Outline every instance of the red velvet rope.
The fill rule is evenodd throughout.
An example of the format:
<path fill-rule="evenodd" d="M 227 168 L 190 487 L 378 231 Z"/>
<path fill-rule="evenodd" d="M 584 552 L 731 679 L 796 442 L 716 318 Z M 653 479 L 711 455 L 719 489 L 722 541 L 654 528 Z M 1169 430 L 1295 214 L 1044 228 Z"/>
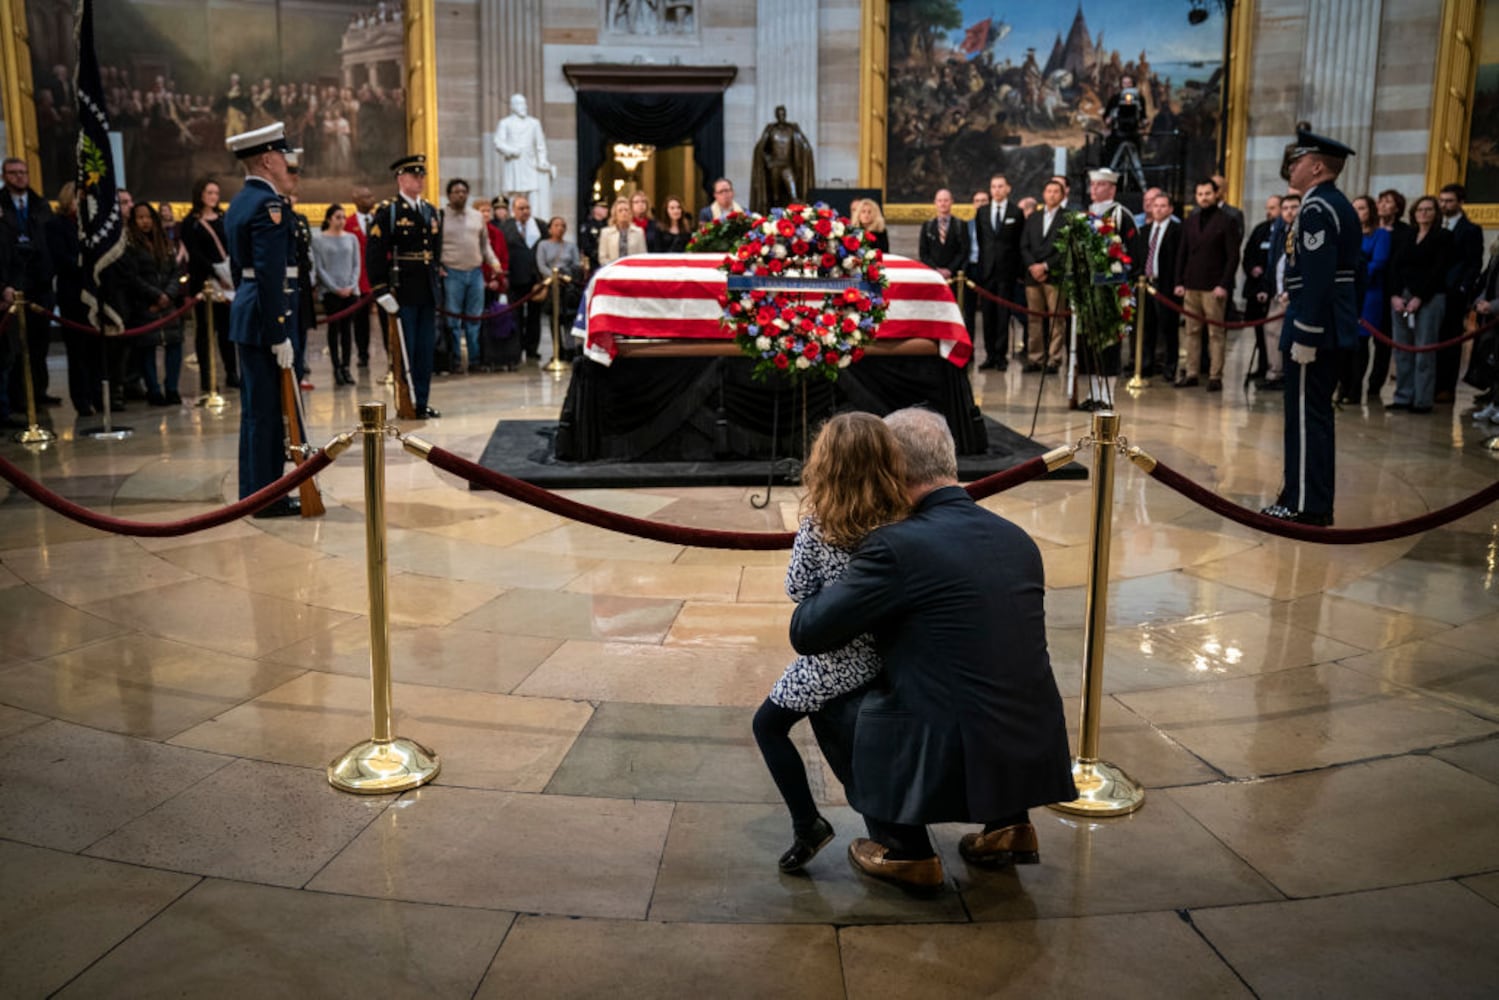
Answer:
<path fill-rule="evenodd" d="M 200 296 L 194 295 L 189 297 L 180 308 L 141 327 L 125 329 L 116 333 L 109 333 L 98 328 L 74 322 L 49 312 L 36 305 L 30 305 L 32 311 L 68 329 L 90 334 L 112 337 L 131 337 L 143 335 L 153 332 L 179 319 L 194 308 L 200 300 Z"/>
<path fill-rule="evenodd" d="M 794 532 L 743 532 L 700 528 L 647 520 L 580 503 L 524 481 L 486 468 L 439 447 L 433 447 L 427 456 L 427 462 L 473 484 L 546 511 L 601 528 L 664 543 L 706 548 L 765 551 L 791 548 Z M 976 500 L 1010 489 L 1046 474 L 1047 468 L 1044 458 L 1039 456 L 1018 465 L 969 484 L 967 490 Z"/>
<path fill-rule="evenodd" d="M 325 324 L 335 323 L 352 316 L 369 307 L 376 297 L 374 292 L 369 292 L 360 297 L 351 305 L 335 313 L 325 316 L 323 320 Z"/>
<path fill-rule="evenodd" d="M 976 284 L 970 283 L 969 287 L 982 297 L 988 299 L 1013 311 L 1026 315 L 1047 318 L 1065 318 L 1071 316 L 1071 312 L 1066 310 L 1055 312 L 1035 311 L 1006 299 Z"/>
<path fill-rule="evenodd" d="M 473 315 L 451 312 L 440 307 L 436 310 L 438 314 L 448 318 L 466 321 L 482 321 L 494 319 L 505 315 L 529 301 L 536 301 L 543 297 L 542 290 L 547 286 L 541 285 L 525 297 L 513 302 L 500 305 L 482 314 Z"/>
<path fill-rule="evenodd" d="M 1499 319 L 1494 320 L 1462 335 L 1445 341 L 1424 345 L 1410 345 L 1398 343 L 1364 319 L 1360 319 L 1360 326 L 1378 341 L 1394 349 L 1411 353 L 1420 353 L 1437 351 L 1463 343 L 1499 326 Z"/>
<path fill-rule="evenodd" d="M 0 476 L 25 494 L 53 511 L 78 523 L 110 533 L 140 537 L 175 537 L 206 530 L 254 513 L 268 506 L 329 466 L 334 461 L 324 450 L 320 449 L 299 466 L 276 481 L 242 500 L 199 515 L 175 521 L 161 522 L 132 521 L 98 513 L 60 496 L 27 475 L 6 459 L 0 456 Z"/>
<path fill-rule="evenodd" d="M 1151 289 L 1152 296 L 1159 302 L 1171 310 L 1190 319 L 1227 330 L 1234 330 L 1256 327 L 1283 319 L 1285 312 L 1258 319 L 1242 321 L 1220 321 L 1189 310 L 1174 302 L 1158 290 Z"/>
<path fill-rule="evenodd" d="M 1300 541 L 1338 545 L 1360 544 L 1387 541 L 1425 532 L 1455 521 L 1499 500 L 1499 480 L 1475 494 L 1449 506 L 1408 520 L 1386 525 L 1349 529 L 1342 529 L 1292 523 L 1247 509 L 1194 482 L 1166 465 L 1158 463 L 1150 473 L 1152 478 L 1196 503 L 1239 524 L 1271 534 Z"/>

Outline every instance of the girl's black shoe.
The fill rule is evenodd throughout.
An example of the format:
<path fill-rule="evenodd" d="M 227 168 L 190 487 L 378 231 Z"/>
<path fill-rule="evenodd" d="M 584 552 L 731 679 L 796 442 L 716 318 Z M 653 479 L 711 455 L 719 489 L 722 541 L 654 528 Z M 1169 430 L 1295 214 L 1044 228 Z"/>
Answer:
<path fill-rule="evenodd" d="M 794 843 L 778 860 L 778 865 L 781 870 L 787 872 L 799 871 L 817 855 L 817 853 L 834 839 L 835 830 L 825 818 L 818 816 L 811 828 L 804 833 L 800 832 L 796 833 Z"/>

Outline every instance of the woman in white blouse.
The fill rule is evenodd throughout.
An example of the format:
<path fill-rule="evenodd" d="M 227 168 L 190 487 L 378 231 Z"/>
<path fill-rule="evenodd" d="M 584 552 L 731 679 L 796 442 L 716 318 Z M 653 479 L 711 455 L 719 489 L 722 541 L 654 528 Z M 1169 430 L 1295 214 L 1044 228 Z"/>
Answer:
<path fill-rule="evenodd" d="M 601 264 L 608 264 L 624 256 L 647 253 L 646 235 L 640 227 L 634 225 L 631 205 L 627 199 L 619 198 L 615 202 L 611 211 L 610 224 L 601 233 L 599 239 L 599 259 Z"/>

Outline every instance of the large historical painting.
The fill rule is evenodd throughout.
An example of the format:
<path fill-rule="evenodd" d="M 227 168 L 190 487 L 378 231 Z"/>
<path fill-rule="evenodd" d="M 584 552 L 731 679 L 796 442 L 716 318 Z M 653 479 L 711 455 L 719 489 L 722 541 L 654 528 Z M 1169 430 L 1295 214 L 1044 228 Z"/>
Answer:
<path fill-rule="evenodd" d="M 291 143 L 305 149 L 301 199 L 310 202 L 345 201 L 356 183 L 385 183 L 388 164 L 405 152 L 404 44 L 401 0 L 226 0 L 186 4 L 176 0 L 109 0 L 95 4 L 97 46 L 111 127 L 122 135 L 124 183 L 139 198 L 186 201 L 197 176 L 216 175 L 230 194 L 238 188 L 238 169 L 224 145 L 224 136 L 279 120 L 285 122 Z M 27 0 L 44 187 L 49 196 L 72 175 L 74 120 L 74 0 Z"/>
<path fill-rule="evenodd" d="M 1487 0 L 1482 6 L 1475 87 L 1473 97 L 1467 172 L 1465 180 L 1469 203 L 1490 205 L 1499 203 L 1499 0 Z"/>
<path fill-rule="evenodd" d="M 975 191 L 986 190 L 989 174 L 1002 169 L 1021 195 L 1038 195 L 1044 179 L 1053 173 L 1057 149 L 1065 149 L 1074 168 L 1090 135 L 1102 132 L 1105 110 L 1126 75 L 1135 78 L 1144 106 L 1142 152 L 1145 166 L 1176 164 L 1184 180 L 1215 171 L 1221 117 L 1226 20 L 1217 2 L 1195 5 L 1183 0 L 1086 0 L 1078 5 L 1035 3 L 996 4 L 993 0 L 891 0 L 887 148 L 887 200 L 894 203 L 929 202 L 937 188 L 950 187 L 960 205 Z M 1187 15 L 1196 8 L 1204 19 L 1193 25 Z"/>

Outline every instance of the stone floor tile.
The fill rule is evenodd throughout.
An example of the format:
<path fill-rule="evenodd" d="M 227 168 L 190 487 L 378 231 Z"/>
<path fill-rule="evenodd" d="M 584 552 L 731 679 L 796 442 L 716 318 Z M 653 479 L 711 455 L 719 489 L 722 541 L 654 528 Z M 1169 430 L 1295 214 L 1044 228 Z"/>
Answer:
<path fill-rule="evenodd" d="M 152 870 L 0 841 L 0 965 L 0 992 L 9 997 L 47 996 L 53 993 L 197 883 L 195 876 Z"/>
<path fill-rule="evenodd" d="M 476 996 L 480 1000 L 525 996 L 583 1000 L 604 996 L 645 997 L 786 998 L 800 1000 L 841 1000 L 845 996 L 835 931 L 832 927 L 778 926 L 737 927 L 725 925 L 563 919 L 521 916 L 513 927 Z"/>
<path fill-rule="evenodd" d="M 413 901 L 559 915 L 644 919 L 649 904 L 672 811 L 671 804 L 512 793 L 430 786 L 403 796 L 311 883 L 312 889 Z"/>
<path fill-rule="evenodd" d="M 492 633 L 448 627 L 393 627 L 389 632 L 391 671 L 396 682 L 507 694 L 563 643 L 561 639 L 514 635 L 498 636 Z M 370 672 L 369 619 L 357 618 L 267 655 L 265 661 L 366 678 Z"/>
<path fill-rule="evenodd" d="M 1460 880 L 1460 884 L 1499 907 L 1499 871 L 1497 871 Z"/>
<path fill-rule="evenodd" d="M 1361 649 L 1378 650 L 1448 633 L 1452 629 L 1445 623 L 1404 612 L 1318 592 L 1271 607 L 1268 614 L 1272 620 L 1282 621 Z"/>
<path fill-rule="evenodd" d="M 513 919 L 510 914 L 339 896 L 211 880 L 202 883 L 67 988 L 62 997 L 150 998 L 168 996 L 239 996 L 252 991 L 261 996 L 306 997 L 407 997 L 416 1000 L 470 997 Z"/>
<path fill-rule="evenodd" d="M 48 721 L 46 717 L 6 705 L 0 704 L 0 739 L 44 723 Z"/>
<path fill-rule="evenodd" d="M 1479 653 L 1489 653 L 1499 647 L 1499 613 L 1474 620 L 1445 632 L 1432 636 L 1430 641 Z"/>
<path fill-rule="evenodd" d="M 622 642 L 567 641 L 514 690 L 519 695 L 660 704 L 759 706 L 783 672 L 790 658 L 774 651 L 720 648 L 655 646 Z"/>
<path fill-rule="evenodd" d="M 1338 595 L 1458 625 L 1491 615 L 1499 610 L 1499 578 L 1476 571 L 1464 572 L 1443 564 L 1402 560 L 1372 573 L 1361 576 L 1332 591 Z"/>
<path fill-rule="evenodd" d="M 838 932 L 847 996 L 921 1000 L 932 997 L 1061 997 L 1106 996 L 1117 998 L 1197 997 L 1247 997 L 1251 995 L 1209 947 L 1173 912 L 965 925 L 921 925 L 894 927 L 848 927 Z"/>
<path fill-rule="evenodd" d="M 569 583 L 565 589 L 570 592 L 593 594 L 609 594 L 633 597 L 730 602 L 735 601 L 739 590 L 740 568 L 730 566 L 694 566 L 641 562 L 612 561 L 606 565 L 586 572 Z"/>
<path fill-rule="evenodd" d="M 736 599 L 740 603 L 786 603 L 790 601 L 785 592 L 786 567 L 782 565 L 744 566 Z"/>
<path fill-rule="evenodd" d="M 476 787 L 541 791 L 591 715 L 592 708 L 583 702 L 524 698 L 401 684 L 393 687 L 394 731 L 437 752 L 443 761 L 438 782 Z M 269 761 L 319 769 L 354 744 L 371 737 L 370 682 L 361 678 L 309 672 L 302 677 L 178 736 L 173 743 Z"/>
<path fill-rule="evenodd" d="M 126 626 L 73 607 L 30 587 L 18 587 L 7 590 L 4 601 L 5 614 L 0 617 L 0 662 L 44 657 L 127 631 Z"/>
<path fill-rule="evenodd" d="M 547 590 L 515 589 L 504 594 L 458 620 L 457 627 L 492 632 L 569 639 L 588 639 L 659 644 L 666 635 L 681 607 L 681 601 L 598 594 L 560 593 Z"/>
<path fill-rule="evenodd" d="M 193 575 L 243 587 L 265 574 L 278 569 L 310 567 L 329 558 L 319 551 L 286 541 L 267 533 L 253 536 L 183 545 L 162 553 L 160 557 L 169 564 Z"/>
<path fill-rule="evenodd" d="M 1369 574 L 1383 570 L 1396 561 L 1411 544 L 1406 540 L 1356 546 L 1318 546 L 1271 538 L 1256 547 L 1220 560 L 1187 567 L 1183 572 L 1205 580 L 1227 584 L 1278 600 L 1290 600 L 1329 591 L 1358 599 L 1357 595 L 1337 589 L 1352 584 Z M 1346 520 L 1340 510 L 1340 525 Z"/>
<path fill-rule="evenodd" d="M 230 758 L 149 742 L 55 721 L 21 731 L 0 742 L 0 787 L 5 793 L 6 808 L 0 811 L 0 837 L 74 852 L 84 848 L 231 762 Z"/>
<path fill-rule="evenodd" d="M 1491 783 L 1430 757 L 1402 757 L 1253 782 L 1203 785 L 1163 792 L 1185 808 L 1214 835 L 1289 896 L 1302 897 L 1370 889 L 1499 869 L 1499 840 L 1492 835 L 1499 826 L 1499 790 Z"/>
<path fill-rule="evenodd" d="M 781 802 L 755 741 L 751 729 L 752 710 L 741 708 L 637 705 L 611 702 L 600 705 L 545 790 L 554 794 L 689 801 L 730 802 Z M 808 723 L 793 729 L 793 738 L 800 744 L 814 794 L 821 800 L 841 801 L 841 791 L 819 754 Z"/>
<path fill-rule="evenodd" d="M 0 700 L 55 718 L 148 739 L 165 739 L 299 676 L 301 669 L 209 652 L 204 649 L 136 633 L 118 636 L 0 672 Z"/>
<path fill-rule="evenodd" d="M 1171 909 L 1281 898 L 1274 888 L 1239 857 L 1216 840 L 1162 791 L 1149 794 L 1144 807 L 1130 816 L 1090 821 L 1041 808 L 1029 811 L 1040 841 L 1041 863 L 996 871 L 968 865 L 956 849 L 961 835 L 977 828 L 971 825 L 934 826 L 934 841 L 974 920 L 1010 920 Z"/>
<path fill-rule="evenodd" d="M 140 547 L 132 538 L 113 536 L 104 538 L 7 552 L 3 556 L 6 566 L 41 591 L 67 604 L 76 605 L 112 596 L 146 590 L 195 578 L 195 574 L 172 564 Z"/>
<path fill-rule="evenodd" d="M 1499 739 L 1488 739 L 1433 751 L 1432 755 L 1464 770 L 1493 782 L 1499 785 Z"/>
<path fill-rule="evenodd" d="M 366 562 L 361 558 L 325 558 L 311 564 L 297 564 L 271 569 L 257 575 L 245 585 L 250 591 L 328 609 L 356 614 L 367 614 L 370 606 Z M 502 589 L 488 584 L 399 572 L 388 576 L 387 589 L 390 620 L 393 624 L 441 626 L 451 622 L 500 595 Z"/>
<path fill-rule="evenodd" d="M 155 867 L 264 884 L 300 887 L 391 803 L 391 796 L 357 796 L 333 790 L 322 771 L 240 759 L 99 841 L 87 850 L 93 856 Z"/>
<path fill-rule="evenodd" d="M 1108 622 L 1111 627 L 1128 627 L 1150 623 L 1209 617 L 1237 611 L 1266 609 L 1273 603 L 1269 599 L 1229 585 L 1210 583 L 1178 571 L 1110 582 L 1108 601 Z M 1082 628 L 1085 596 L 1083 587 L 1048 590 L 1046 597 L 1047 622 L 1049 627 Z"/>
<path fill-rule="evenodd" d="M 1454 743 L 1495 732 L 1499 725 L 1454 707 L 1335 664 L 1322 665 L 1184 687 L 1116 695 L 1122 703 L 1223 773 L 1236 778 L 1280 774 Z"/>
<path fill-rule="evenodd" d="M 795 656 L 789 642 L 789 629 L 793 606 L 788 602 L 773 604 L 747 604 L 688 601 L 682 607 L 665 640 L 666 645 L 756 648 L 775 651 L 784 655 L 788 661 Z"/>
<path fill-rule="evenodd" d="M 1395 685 L 1413 689 L 1492 719 L 1499 720 L 1499 655 L 1499 646 L 1483 650 L 1470 650 L 1441 643 L 1433 640 L 1408 644 L 1346 660 L 1342 665 Z"/>
<path fill-rule="evenodd" d="M 425 532 L 405 531 L 390 538 L 388 553 L 391 570 L 490 584 L 502 588 L 528 588 L 538 590 L 558 590 L 582 573 L 599 565 L 599 559 L 560 555 L 552 552 L 522 550 L 512 546 L 501 549 L 467 540 L 440 536 Z"/>
<path fill-rule="evenodd" d="M 667 563 L 673 562 L 684 552 L 684 547 L 635 537 L 580 523 L 570 522 L 560 527 L 531 537 L 512 545 L 514 549 L 580 558 L 660 562 Z"/>
<path fill-rule="evenodd" d="M 650 911 L 650 920 L 752 923 L 868 923 L 965 920 L 962 901 L 950 887 L 934 898 L 912 898 L 897 888 L 862 877 L 851 869 L 846 854 L 850 839 L 865 835 L 862 823 L 850 808 L 824 810 L 839 834 L 801 874 L 780 873 L 775 862 L 791 843 L 790 821 L 784 805 L 681 803 L 677 804 Z"/>
<path fill-rule="evenodd" d="M 1194 911 L 1193 924 L 1262 998 L 1336 994 L 1364 998 L 1429 996 L 1449 999 L 1492 997 L 1499 974 L 1499 952 L 1492 946 L 1499 937 L 1499 909 L 1449 881 L 1314 899 Z"/>
<path fill-rule="evenodd" d="M 452 539 L 502 548 L 565 524 L 564 518 L 522 504 L 500 501 L 503 505 L 503 513 L 486 515 L 476 519 L 467 519 L 446 525 L 418 524 L 422 531 Z M 493 497 L 489 497 L 491 504 L 496 502 Z"/>
<path fill-rule="evenodd" d="M 1221 774 L 1165 733 L 1121 704 L 1114 697 L 1105 697 L 1100 728 L 1100 744 L 1104 759 L 1122 768 L 1135 780 L 1148 788 L 1197 783 L 1219 779 Z M 1074 748 L 1081 743 L 1080 723 L 1081 700 L 1073 690 L 1063 690 L 1063 698 L 1069 736 Z"/>
<path fill-rule="evenodd" d="M 1224 559 L 1254 547 L 1254 542 L 1207 531 L 1186 528 L 1170 524 L 1152 524 L 1147 526 L 1114 530 L 1110 549 L 1111 579 L 1135 578 L 1171 571 L 1192 565 Z M 1090 559 L 1085 535 L 1084 543 L 1042 550 L 1047 584 L 1056 589 L 1086 584 Z"/>
<path fill-rule="evenodd" d="M 207 579 L 160 587 L 151 591 L 106 599 L 83 606 L 82 610 L 109 620 L 169 639 L 252 659 L 291 644 L 350 619 L 350 615 L 264 595 L 253 594 L 227 584 Z"/>

